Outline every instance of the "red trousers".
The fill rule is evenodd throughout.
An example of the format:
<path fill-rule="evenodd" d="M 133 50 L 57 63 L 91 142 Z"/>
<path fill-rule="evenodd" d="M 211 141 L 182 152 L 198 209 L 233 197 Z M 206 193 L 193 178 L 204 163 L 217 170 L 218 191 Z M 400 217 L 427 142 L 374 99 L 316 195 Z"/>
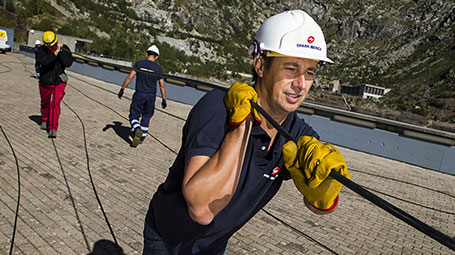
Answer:
<path fill-rule="evenodd" d="M 65 92 L 66 84 L 61 83 L 57 85 L 45 85 L 40 83 L 39 87 L 40 91 L 41 101 L 41 116 L 42 122 L 47 122 L 48 130 L 57 130 L 58 126 L 58 122 L 59 116 L 61 112 L 60 104 L 64 96 Z"/>

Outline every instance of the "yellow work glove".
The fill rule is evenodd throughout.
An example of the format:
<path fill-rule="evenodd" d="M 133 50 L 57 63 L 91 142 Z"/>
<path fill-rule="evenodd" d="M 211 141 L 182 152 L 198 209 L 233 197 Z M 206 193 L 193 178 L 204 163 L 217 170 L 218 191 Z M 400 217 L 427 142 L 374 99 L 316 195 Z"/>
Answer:
<path fill-rule="evenodd" d="M 224 101 L 230 116 L 229 126 L 240 125 L 250 114 L 253 110 L 253 116 L 257 122 L 261 122 L 260 116 L 255 109 L 254 110 L 249 100 L 256 102 L 258 97 L 256 92 L 254 88 L 245 83 L 234 83 L 229 89 L 226 94 Z"/>
<path fill-rule="evenodd" d="M 350 174 L 347 169 L 344 159 L 338 150 L 331 145 L 322 143 L 313 137 L 307 136 L 303 136 L 299 138 L 296 145 L 293 141 L 288 141 L 283 147 L 283 154 L 285 166 L 290 173 L 295 185 L 309 203 L 316 208 L 322 210 L 328 210 L 334 205 L 342 186 L 338 181 L 329 176 L 331 169 L 334 169 L 346 178 L 350 178 Z"/>

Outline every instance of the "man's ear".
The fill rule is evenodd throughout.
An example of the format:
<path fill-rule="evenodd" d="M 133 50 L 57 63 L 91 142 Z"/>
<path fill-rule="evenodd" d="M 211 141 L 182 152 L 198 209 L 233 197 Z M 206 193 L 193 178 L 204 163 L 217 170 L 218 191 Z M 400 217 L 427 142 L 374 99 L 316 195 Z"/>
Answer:
<path fill-rule="evenodd" d="M 265 61 L 261 55 L 259 58 L 254 58 L 254 68 L 258 76 L 262 78 L 263 76 L 264 67 Z"/>

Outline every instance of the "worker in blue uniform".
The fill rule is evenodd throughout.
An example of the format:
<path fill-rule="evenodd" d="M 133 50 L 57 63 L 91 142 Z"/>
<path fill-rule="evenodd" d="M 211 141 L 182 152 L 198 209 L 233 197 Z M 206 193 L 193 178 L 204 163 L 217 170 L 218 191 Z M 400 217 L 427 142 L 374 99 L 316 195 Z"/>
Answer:
<path fill-rule="evenodd" d="M 135 90 L 130 107 L 129 121 L 130 121 L 133 139 L 131 145 L 132 147 L 136 147 L 144 141 L 148 133 L 150 120 L 154 113 L 157 88 L 157 82 L 158 80 L 162 99 L 161 105 L 163 109 L 167 107 L 166 90 L 163 76 L 161 77 L 147 72 L 162 73 L 162 68 L 155 62 L 159 57 L 159 50 L 156 45 L 151 45 L 146 51 L 146 59 L 139 61 L 134 64 L 133 69 L 127 77 L 126 77 L 118 94 L 119 100 L 123 96 L 124 90 L 135 76 L 137 75 L 136 79 Z"/>
<path fill-rule="evenodd" d="M 37 53 L 39 48 L 42 44 L 40 40 L 36 40 L 35 42 L 35 46 L 34 46 L 33 50 L 35 54 L 35 70 L 36 76 L 39 80 L 40 76 L 40 65 L 37 59 L 38 59 Z"/>
<path fill-rule="evenodd" d="M 307 95 L 313 83 L 319 62 L 332 62 L 326 55 L 326 43 L 321 29 L 306 12 L 295 10 L 278 14 L 269 18 L 261 26 L 250 49 L 253 59 L 253 87 L 243 83 L 235 83 L 226 91 L 214 90 L 204 95 L 192 109 L 183 128 L 181 148 L 165 180 L 153 195 L 145 220 L 143 254 L 225 254 L 229 238 L 269 202 L 278 191 L 283 181 L 291 179 L 304 197 L 304 204 L 313 212 L 320 214 L 332 213 L 337 206 L 342 184 L 328 176 L 332 168 L 350 178 L 344 159 L 336 148 L 319 141 L 319 135 L 302 119 L 295 112 Z M 252 107 L 250 100 L 256 102 L 276 120 L 298 142 L 288 141 L 282 136 Z"/>

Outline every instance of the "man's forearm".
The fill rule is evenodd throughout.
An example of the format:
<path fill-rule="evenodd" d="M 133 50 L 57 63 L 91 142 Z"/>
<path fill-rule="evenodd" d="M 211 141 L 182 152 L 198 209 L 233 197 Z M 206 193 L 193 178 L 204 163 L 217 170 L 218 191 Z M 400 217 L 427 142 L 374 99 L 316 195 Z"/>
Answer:
<path fill-rule="evenodd" d="M 133 70 L 131 70 L 131 72 L 129 74 L 125 79 L 122 85 L 121 89 L 124 90 L 128 85 L 134 77 L 136 74 L 137 73 Z"/>
<path fill-rule="evenodd" d="M 130 77 L 126 77 L 122 85 L 121 89 L 125 89 L 128 85 L 130 83 L 131 79 L 128 78 Z"/>
<path fill-rule="evenodd" d="M 162 97 L 162 99 L 166 100 L 167 99 L 166 94 L 166 90 L 165 85 L 163 80 L 161 80 L 159 81 L 160 85 L 160 89 Z"/>
<path fill-rule="evenodd" d="M 182 189 L 188 206 L 189 213 L 193 220 L 201 224 L 209 224 L 218 213 L 228 204 L 236 189 L 241 171 L 252 125 L 251 116 L 248 120 L 228 132 L 217 152 L 200 167 L 197 162 L 190 159 L 187 165 Z"/>

